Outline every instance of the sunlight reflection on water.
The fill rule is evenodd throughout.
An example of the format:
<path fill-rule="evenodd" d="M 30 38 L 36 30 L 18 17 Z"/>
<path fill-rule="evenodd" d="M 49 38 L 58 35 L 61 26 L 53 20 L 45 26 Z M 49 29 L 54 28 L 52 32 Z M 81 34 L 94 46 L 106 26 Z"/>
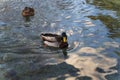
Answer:
<path fill-rule="evenodd" d="M 101 53 L 98 53 L 96 49 L 89 47 L 85 47 L 83 48 L 82 48 L 78 51 L 74 53 L 78 53 L 76 54 L 73 53 L 73 55 L 71 55 L 69 59 L 66 60 L 67 63 L 73 65 L 77 68 L 80 69 L 80 76 L 87 76 L 92 77 L 93 80 L 97 80 L 101 79 L 102 80 L 106 80 L 105 77 L 107 75 L 117 73 L 117 70 L 113 70 L 109 68 L 112 67 L 116 66 L 117 63 L 115 62 L 117 62 L 115 58 L 110 58 L 100 54 Z M 95 69 L 99 68 L 103 69 L 104 72 L 99 72 Z"/>

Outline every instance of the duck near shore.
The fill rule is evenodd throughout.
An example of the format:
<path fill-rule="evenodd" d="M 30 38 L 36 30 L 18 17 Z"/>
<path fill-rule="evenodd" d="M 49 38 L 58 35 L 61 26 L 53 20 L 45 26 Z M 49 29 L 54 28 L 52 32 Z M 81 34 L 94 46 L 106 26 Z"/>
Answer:
<path fill-rule="evenodd" d="M 49 33 L 42 33 L 41 35 L 41 39 L 42 39 L 44 44 L 46 45 L 44 46 L 49 46 L 58 48 L 63 49 L 68 47 L 67 36 L 65 32 L 64 32 L 60 35 Z"/>

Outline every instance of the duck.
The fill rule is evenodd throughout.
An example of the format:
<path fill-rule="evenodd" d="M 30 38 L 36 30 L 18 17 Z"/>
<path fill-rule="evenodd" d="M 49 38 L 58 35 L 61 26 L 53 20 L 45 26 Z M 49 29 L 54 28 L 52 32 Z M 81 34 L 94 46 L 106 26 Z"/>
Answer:
<path fill-rule="evenodd" d="M 66 32 L 62 32 L 62 34 L 61 35 L 49 33 L 41 33 L 41 35 L 40 36 L 43 41 L 44 45 L 52 47 L 54 47 L 62 49 L 68 48 L 68 44 Z"/>
<path fill-rule="evenodd" d="M 25 7 L 22 11 L 22 15 L 23 17 L 27 17 L 34 16 L 35 12 L 34 14 L 35 10 L 33 8 L 29 7 Z"/>

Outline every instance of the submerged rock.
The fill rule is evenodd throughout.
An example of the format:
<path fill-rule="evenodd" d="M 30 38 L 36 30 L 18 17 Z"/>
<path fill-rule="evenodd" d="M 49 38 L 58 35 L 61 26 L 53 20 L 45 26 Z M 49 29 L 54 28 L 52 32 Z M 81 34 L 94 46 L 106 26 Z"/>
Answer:
<path fill-rule="evenodd" d="M 4 77 L 9 79 L 10 80 L 19 80 L 18 75 L 17 77 L 17 72 L 15 70 L 11 69 L 9 70 L 8 70 L 4 73 Z"/>

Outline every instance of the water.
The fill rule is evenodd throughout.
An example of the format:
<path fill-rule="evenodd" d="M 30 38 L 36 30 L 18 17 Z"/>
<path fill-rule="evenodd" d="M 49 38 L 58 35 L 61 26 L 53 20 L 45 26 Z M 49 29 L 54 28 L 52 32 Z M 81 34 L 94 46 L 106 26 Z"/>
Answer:
<path fill-rule="evenodd" d="M 0 71 L 0 80 L 10 79 L 21 80 L 66 80 L 64 79 L 71 80 L 114 80 L 120 80 L 120 67 L 119 69 L 120 62 L 119 53 L 120 47 L 119 24 L 119 16 L 117 11 L 110 9 L 102 8 L 98 5 L 94 5 L 94 0 L 87 1 L 83 0 L 35 0 L 37 1 L 29 0 L 17 0 L 19 1 L 13 0 L 0 0 Z M 44 47 L 40 38 L 40 34 L 43 32 L 50 32 L 59 34 L 65 30 L 68 36 L 69 47 L 67 51 L 69 58 L 65 60 L 62 53 L 62 50 L 58 49 L 50 48 L 46 48 Z M 35 16 L 31 18 L 31 22 L 25 22 L 23 17 L 21 15 L 22 10 L 25 6 L 29 6 L 35 8 Z M 114 21 L 113 26 L 109 27 L 110 23 Z"/>

